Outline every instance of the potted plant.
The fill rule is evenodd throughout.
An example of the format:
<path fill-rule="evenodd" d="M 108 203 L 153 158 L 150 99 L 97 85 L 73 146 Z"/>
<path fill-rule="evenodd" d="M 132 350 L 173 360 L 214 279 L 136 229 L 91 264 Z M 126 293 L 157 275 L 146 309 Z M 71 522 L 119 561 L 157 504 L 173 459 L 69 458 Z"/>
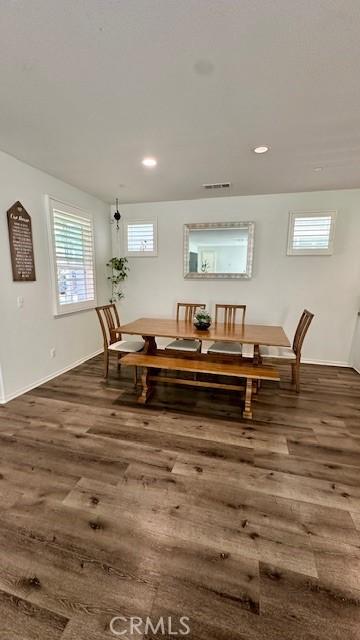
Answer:
<path fill-rule="evenodd" d="M 202 330 L 206 330 L 210 327 L 212 320 L 210 314 L 205 310 L 207 309 L 200 309 L 194 316 L 194 325 L 197 329 Z"/>
<path fill-rule="evenodd" d="M 111 275 L 108 276 L 108 278 L 111 282 L 112 291 L 110 301 L 112 304 L 124 297 L 124 293 L 120 290 L 120 285 L 128 276 L 129 267 L 128 266 L 128 261 L 126 257 L 121 257 L 119 258 L 115 257 L 110 259 L 106 266 L 111 270 Z"/>

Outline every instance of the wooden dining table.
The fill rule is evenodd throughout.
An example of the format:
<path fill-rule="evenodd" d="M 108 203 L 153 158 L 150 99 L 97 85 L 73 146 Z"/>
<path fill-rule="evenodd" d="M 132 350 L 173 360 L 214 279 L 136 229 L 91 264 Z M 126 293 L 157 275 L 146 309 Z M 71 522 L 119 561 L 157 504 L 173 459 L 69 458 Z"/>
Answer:
<path fill-rule="evenodd" d="M 261 365 L 260 345 L 286 347 L 291 346 L 282 326 L 265 325 L 214 323 L 208 330 L 202 331 L 196 328 L 191 321 L 157 318 L 141 318 L 113 330 L 114 337 L 124 334 L 142 336 L 145 342 L 144 349 L 139 353 L 126 354 L 121 360 L 126 364 L 142 368 L 141 382 L 142 390 L 137 402 L 145 404 L 153 392 L 154 384 L 161 383 L 179 384 L 230 390 L 242 390 L 242 386 L 224 381 L 198 380 L 197 373 L 230 378 L 234 376 L 245 380 L 245 401 L 243 418 L 252 418 L 251 397 L 256 393 L 261 380 L 280 380 L 279 373 L 275 368 Z M 240 359 L 229 356 L 220 357 L 199 352 L 188 354 L 180 351 L 167 356 L 167 352 L 162 349 L 157 349 L 156 337 L 175 339 L 182 339 L 221 342 L 236 342 L 253 347 L 251 356 Z M 179 372 L 192 372 L 196 376 L 191 380 L 178 375 Z M 159 374 L 163 369 L 178 372 L 175 377 Z"/>
<path fill-rule="evenodd" d="M 144 353 L 156 355 L 157 349 L 156 337 L 209 341 L 234 342 L 245 344 L 254 345 L 254 363 L 258 363 L 260 345 L 270 346 L 289 347 L 290 343 L 282 327 L 274 325 L 239 324 L 227 325 L 223 323 L 213 324 L 207 331 L 200 331 L 190 322 L 180 320 L 159 318 L 148 318 L 144 317 L 117 328 L 116 333 L 142 336 L 145 342 Z"/>

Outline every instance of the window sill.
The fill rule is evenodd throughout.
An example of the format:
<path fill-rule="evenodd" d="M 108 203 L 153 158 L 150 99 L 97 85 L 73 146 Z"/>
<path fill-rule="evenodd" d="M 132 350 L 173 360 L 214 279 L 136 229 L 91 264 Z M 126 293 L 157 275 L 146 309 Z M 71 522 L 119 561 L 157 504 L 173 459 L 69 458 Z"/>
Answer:
<path fill-rule="evenodd" d="M 63 310 L 60 310 L 62 311 L 57 310 L 53 313 L 54 318 L 60 318 L 66 316 L 75 314 L 87 311 L 93 311 L 96 307 L 96 303 L 95 303 L 90 306 L 86 306 L 82 307 Z"/>

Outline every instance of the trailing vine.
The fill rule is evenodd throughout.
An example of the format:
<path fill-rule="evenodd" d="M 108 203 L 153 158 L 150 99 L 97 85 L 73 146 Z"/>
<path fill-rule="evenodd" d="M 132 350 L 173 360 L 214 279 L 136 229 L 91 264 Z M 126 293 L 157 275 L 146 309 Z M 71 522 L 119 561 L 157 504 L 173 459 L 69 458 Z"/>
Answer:
<path fill-rule="evenodd" d="M 128 276 L 129 269 L 128 265 L 128 261 L 126 257 L 121 257 L 119 258 L 115 257 L 110 259 L 106 265 L 111 272 L 111 275 L 107 276 L 109 281 L 110 279 L 112 290 L 110 301 L 111 303 L 115 303 L 124 297 L 124 294 L 121 289 L 121 284 Z"/>

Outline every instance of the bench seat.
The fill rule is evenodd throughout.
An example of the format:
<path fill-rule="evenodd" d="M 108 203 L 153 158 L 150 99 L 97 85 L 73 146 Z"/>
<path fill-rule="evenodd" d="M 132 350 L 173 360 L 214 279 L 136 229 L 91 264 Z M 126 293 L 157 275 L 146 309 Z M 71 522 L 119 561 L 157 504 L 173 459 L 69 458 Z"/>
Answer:
<path fill-rule="evenodd" d="M 209 360 L 205 358 L 184 358 L 159 354 L 130 353 L 122 358 L 122 364 L 145 368 L 142 378 L 142 392 L 138 399 L 139 403 L 145 403 L 151 394 L 152 389 L 149 383 L 158 381 L 159 382 L 182 384 L 202 387 L 219 388 L 234 390 L 240 390 L 239 385 L 223 383 L 175 378 L 171 378 L 160 375 L 149 375 L 149 369 L 186 372 L 196 374 L 197 373 L 246 379 L 245 407 L 243 417 L 252 418 L 251 404 L 253 385 L 253 381 L 265 380 L 280 381 L 280 375 L 274 367 L 265 365 L 256 365 L 246 362 L 229 362 Z"/>

